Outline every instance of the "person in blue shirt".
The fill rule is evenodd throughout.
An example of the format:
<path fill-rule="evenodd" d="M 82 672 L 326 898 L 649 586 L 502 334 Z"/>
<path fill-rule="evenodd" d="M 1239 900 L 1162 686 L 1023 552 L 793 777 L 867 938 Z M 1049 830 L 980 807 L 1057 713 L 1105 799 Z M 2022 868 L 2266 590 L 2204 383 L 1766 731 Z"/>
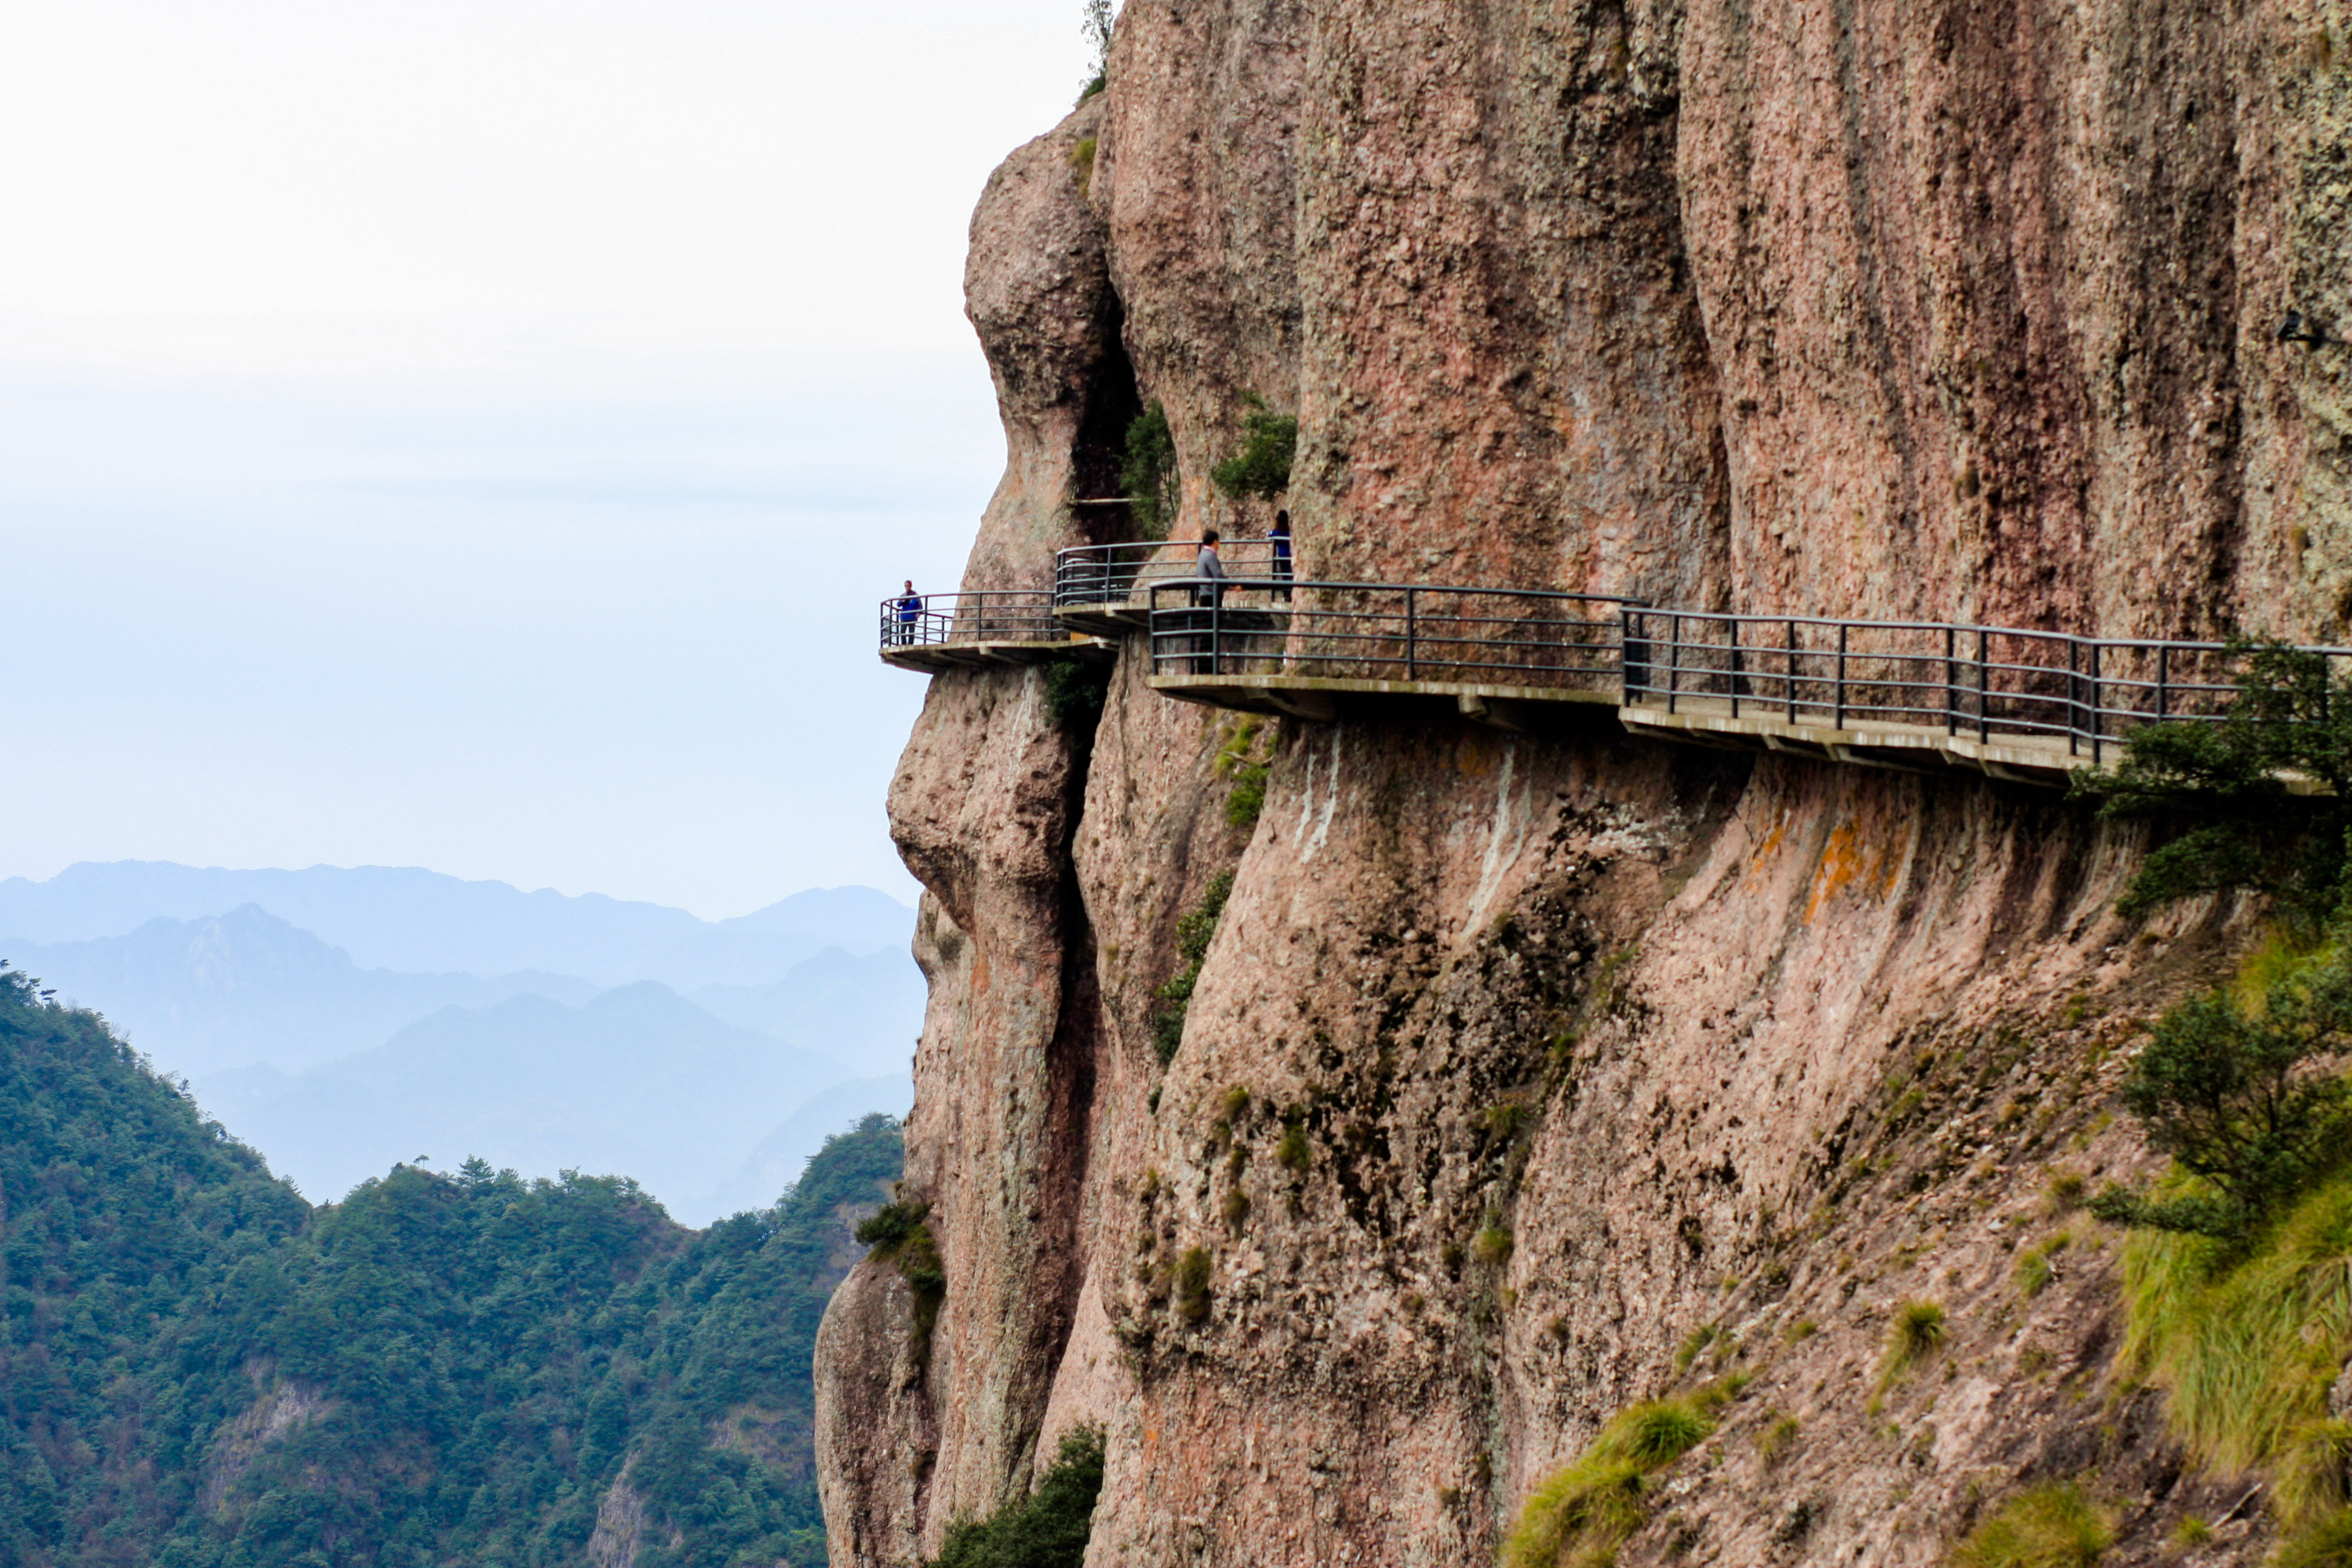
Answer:
<path fill-rule="evenodd" d="M 1279 585 L 1274 590 L 1274 596 L 1286 602 L 1292 597 L 1289 584 L 1293 576 L 1290 522 L 1286 510 L 1278 510 L 1266 535 L 1272 545 L 1272 576 Z"/>
<path fill-rule="evenodd" d="M 895 640 L 898 646 L 910 646 L 916 641 L 916 627 L 921 612 L 923 600 L 915 592 L 911 580 L 905 580 L 903 595 L 897 600 L 898 622 Z"/>

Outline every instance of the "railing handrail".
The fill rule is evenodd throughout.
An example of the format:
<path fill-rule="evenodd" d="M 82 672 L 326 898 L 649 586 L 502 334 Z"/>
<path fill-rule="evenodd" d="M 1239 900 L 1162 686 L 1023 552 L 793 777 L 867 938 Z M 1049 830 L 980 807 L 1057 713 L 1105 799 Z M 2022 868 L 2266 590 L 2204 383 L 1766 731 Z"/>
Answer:
<path fill-rule="evenodd" d="M 1161 592 L 1194 592 L 1210 584 L 1221 584 L 1225 591 L 1276 590 L 1301 594 L 1312 591 L 1374 591 L 1400 593 L 1506 596 L 1595 603 L 1647 610 L 1645 602 L 1617 595 L 1559 590 L 1515 588 L 1488 585 L 1399 584 L 1279 577 L 1243 578 L 1229 575 L 1216 579 L 1194 575 L 1154 579 L 1148 586 L 1155 604 Z"/>
<path fill-rule="evenodd" d="M 927 603 L 935 600 L 991 599 L 1029 599 L 1040 602 L 1050 602 L 1053 596 L 1051 589 L 995 589 L 992 590 L 963 590 L 931 592 L 919 592 L 910 595 L 902 592 L 887 595 L 882 602 L 893 605 L 903 604 L 909 597 Z"/>
<path fill-rule="evenodd" d="M 2095 644 L 2103 647 L 2226 653 L 2232 643 L 2147 637 L 2111 637 L 2040 628 L 1975 623 L 1910 620 L 1887 620 L 1756 612 L 1707 611 L 1626 600 L 1627 607 L 1643 615 L 1746 625 L 1798 626 L 1877 630 L 1948 631 L 1968 634 L 2070 641 L 2085 647 Z M 2297 651 L 2342 658 L 2352 658 L 2352 647 L 2297 644 Z"/>
<path fill-rule="evenodd" d="M 1307 578 L 1290 574 L 1204 576 L 1181 552 L 1195 540 L 1072 546 L 1058 552 L 1054 588 L 984 589 L 911 595 L 881 600 L 884 647 L 959 642 L 1063 643 L 1071 635 L 1056 617 L 1066 607 L 1122 599 L 1144 609 L 1152 673 L 1333 677 L 1437 689 L 1517 690 L 1584 700 L 1611 699 L 1628 710 L 1658 703 L 1670 717 L 1693 702 L 1798 724 L 1912 726 L 1990 743 L 1997 733 L 2063 742 L 2065 755 L 2097 761 L 2135 725 L 2223 720 L 2240 686 L 2234 672 L 2242 642 L 2085 634 L 2045 627 L 1679 607 L 1622 595 L 1547 588 Z M 1104 569 L 1103 563 L 1165 552 L 1165 570 Z M 2352 647 L 2308 644 L 2296 652 L 2352 661 Z M 1264 558 L 1274 541 L 1234 541 L 1232 553 Z"/>

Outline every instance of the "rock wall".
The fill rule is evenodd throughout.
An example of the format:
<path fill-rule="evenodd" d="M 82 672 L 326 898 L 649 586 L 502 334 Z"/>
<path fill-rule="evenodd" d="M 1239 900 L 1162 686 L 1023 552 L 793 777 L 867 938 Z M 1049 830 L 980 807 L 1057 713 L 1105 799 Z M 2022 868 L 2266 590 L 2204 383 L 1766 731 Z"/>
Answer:
<path fill-rule="evenodd" d="M 819 1463 L 836 1565 L 910 1563 L 1023 1488 L 1071 1426 L 1101 1425 L 1109 1458 L 1092 1563 L 1485 1563 L 1525 1495 L 1622 1405 L 1733 1363 L 1755 1376 L 1621 1560 L 1922 1563 L 2022 1479 L 2079 1473 L 2129 1504 L 2126 1548 L 2145 1556 L 2181 1510 L 2226 1511 L 2169 1455 L 2151 1396 L 2113 1385 L 2112 1252 L 2049 1191 L 2053 1173 L 2127 1176 L 2144 1155 L 2104 1111 L 2132 1023 L 2226 960 L 2249 917 L 2207 908 L 2127 926 L 2107 911 L 2140 847 L 2046 791 L 1634 742 L 1599 715 L 1508 734 L 1406 700 L 1262 724 L 1156 697 L 1129 650 L 1097 723 L 1057 716 L 1036 668 L 937 677 L 890 798 L 896 837 L 928 892 L 917 950 L 933 985 L 908 1140 L 908 1196 L 929 1204 L 950 1284 L 928 1341 L 895 1270 L 862 1264 L 835 1300 L 820 1344 Z M 1126 418 L 1150 400 L 1167 407 L 1184 477 L 1180 533 L 1241 515 L 1205 481 L 1255 395 L 1301 420 L 1291 492 L 1302 571 L 1633 593 L 1685 604 L 2179 633 L 2242 628 L 2340 639 L 2352 602 L 2343 349 L 2278 342 L 2287 310 L 2346 331 L 2347 27 L 2341 6 L 2152 0 L 1943 5 L 1129 0 L 1105 93 L 1005 163 L 975 214 L 968 294 L 1007 425 L 1008 471 L 982 523 L 966 587 L 1041 584 L 1054 550 L 1116 522 L 1066 501 L 1102 493 Z M 1225 871 L 1233 888 L 1170 1061 L 1154 1046 L 1180 921 Z M 1887 1314 L 1906 1298 L 1944 1305 L 1951 1335 L 1930 1373 L 1874 1392 Z M 2013 1287 L 2014 1249 L 2071 1224 L 2077 1242 L 2046 1291 Z M 2262 1542 L 2241 1517 L 2210 1560 L 2252 1562 Z M 1792 1447 L 1750 1441 L 1788 1417 Z"/>

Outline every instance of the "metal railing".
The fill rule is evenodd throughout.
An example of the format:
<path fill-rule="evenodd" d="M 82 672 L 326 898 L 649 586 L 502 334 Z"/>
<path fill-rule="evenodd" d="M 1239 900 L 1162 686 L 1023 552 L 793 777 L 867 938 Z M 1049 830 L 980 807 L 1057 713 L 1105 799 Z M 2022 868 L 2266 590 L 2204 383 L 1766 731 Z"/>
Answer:
<path fill-rule="evenodd" d="M 1894 724 L 1976 740 L 2037 738 L 2097 763 L 2137 726 L 2160 721 L 2215 721 L 2226 716 L 2244 665 L 2244 652 L 2220 642 L 2092 637 L 2021 627 L 1719 613 L 1665 608 L 1609 596 L 1505 588 L 1234 578 L 1216 586 L 1195 578 L 1163 578 L 1149 584 L 1150 673 L 1159 677 L 1277 675 L 1422 684 L 1615 692 L 1622 705 L 1762 719 L 1842 731 Z M 2332 663 L 2352 660 L 2352 648 L 2312 647 Z"/>
<path fill-rule="evenodd" d="M 1622 671 L 1622 599 L 1553 591 L 1234 578 L 1216 586 L 1196 579 L 1155 582 L 1150 586 L 1151 671 L 1157 676 L 1286 674 L 1325 679 L 1562 689 L 1616 689 Z"/>
<path fill-rule="evenodd" d="M 2212 721 L 2226 716 L 2243 656 L 2221 643 L 2081 637 L 2041 630 L 1930 622 L 1879 622 L 1709 613 L 1629 605 L 1625 615 L 1625 705 L 1658 704 L 1671 713 L 1695 699 L 1744 714 L 1843 730 L 1874 723 L 1899 723 L 1989 742 L 1996 735 L 2063 739 L 2069 754 L 2104 763 L 2106 750 L 2141 724 L 2164 721 Z M 2313 648 L 2329 660 L 2352 659 L 2352 649 Z"/>
<path fill-rule="evenodd" d="M 1193 577 L 1199 543 L 1197 539 L 1075 546 L 1056 552 L 1054 602 L 1062 606 L 1126 604 L 1147 593 L 1155 583 Z M 1288 574 L 1278 567 L 1272 542 L 1262 538 L 1224 541 L 1218 547 L 1221 563 L 1234 576 L 1273 581 Z"/>
<path fill-rule="evenodd" d="M 980 642 L 1060 642 L 1069 636 L 1055 622 L 1053 595 L 1044 590 L 999 590 L 891 596 L 879 602 L 879 637 L 882 649 Z"/>

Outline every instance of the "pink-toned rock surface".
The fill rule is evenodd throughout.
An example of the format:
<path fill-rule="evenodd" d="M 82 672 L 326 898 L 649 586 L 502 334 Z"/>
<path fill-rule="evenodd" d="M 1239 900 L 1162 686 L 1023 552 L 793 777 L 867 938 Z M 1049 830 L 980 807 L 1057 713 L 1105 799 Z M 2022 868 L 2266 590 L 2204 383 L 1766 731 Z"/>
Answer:
<path fill-rule="evenodd" d="M 2232 1502 L 2179 1469 L 2154 1397 L 2115 1378 L 2114 1241 L 2045 1195 L 2052 1173 L 2131 1177 L 2147 1157 L 2106 1111 L 2133 1025 L 2226 961 L 2250 917 L 2200 907 L 2128 925 L 2108 910 L 2141 846 L 2049 792 L 1639 742 L 1600 713 L 1509 735 L 1411 700 L 1343 707 L 1332 721 L 1246 721 L 1155 696 L 1129 647 L 1097 725 L 1055 717 L 1036 668 L 938 677 L 890 797 L 896 836 L 929 893 L 918 949 L 933 987 L 908 1136 L 908 1198 L 928 1204 L 950 1283 L 927 1349 L 898 1274 L 869 1261 L 836 1297 L 820 1343 L 819 1460 L 836 1567 L 917 1563 L 950 1525 L 1022 1493 L 1071 1427 L 1103 1427 L 1108 1468 L 1088 1562 L 1097 1564 L 1487 1563 L 1524 1497 L 1624 1405 L 1739 1363 L 1756 1374 L 1708 1443 L 1669 1471 L 1623 1562 L 1937 1563 L 1955 1533 L 2026 1479 L 2085 1475 L 2126 1510 L 2118 1561 L 2152 1561 L 2176 1519 Z M 1180 531 L 1260 521 L 1208 484 L 1253 395 L 1301 421 L 1290 493 L 1305 571 L 1624 592 L 1687 604 L 2143 631 L 2344 635 L 2352 582 L 2343 352 L 2277 342 L 2285 310 L 2349 330 L 2347 16 L 2314 5 L 1500 4 L 1129 0 L 1105 95 L 1006 162 L 975 215 L 968 294 L 1003 401 L 1010 451 L 964 585 L 1040 585 L 1053 551 L 1122 521 L 1064 504 L 1107 492 L 1125 418 L 1162 403 L 1183 468 Z M 1181 921 L 1228 871 L 1232 889 L 1170 1061 L 1154 1046 Z M 1874 1397 L 1888 1314 L 1906 1298 L 1940 1302 L 1950 1338 L 1931 1366 Z M 2064 1226 L 2074 1239 L 2048 1290 L 2016 1289 L 2014 1252 Z M 2245 1516 L 2200 1560 L 2253 1563 L 2264 1541 Z M 1264 763 L 1262 810 L 1228 808 Z"/>

